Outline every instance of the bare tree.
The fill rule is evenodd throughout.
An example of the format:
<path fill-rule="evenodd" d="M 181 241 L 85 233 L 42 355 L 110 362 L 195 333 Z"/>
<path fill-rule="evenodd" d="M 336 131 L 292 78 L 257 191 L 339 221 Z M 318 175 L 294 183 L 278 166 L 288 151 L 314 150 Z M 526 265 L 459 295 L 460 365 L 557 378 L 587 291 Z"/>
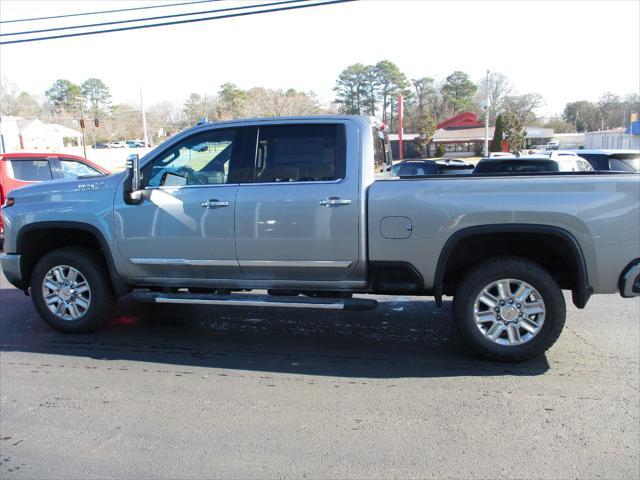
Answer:
<path fill-rule="evenodd" d="M 318 102 L 313 92 L 301 92 L 291 89 L 286 91 L 267 89 L 260 87 L 255 87 L 247 91 L 247 103 L 246 108 L 249 116 L 269 117 L 274 116 L 297 115 L 313 115 L 319 113 L 320 109 Z"/>
<path fill-rule="evenodd" d="M 512 84 L 506 75 L 499 72 L 489 72 L 488 83 L 486 77 L 477 82 L 478 90 L 476 96 L 476 108 L 481 112 L 486 103 L 487 89 L 489 94 L 490 114 L 489 121 L 494 125 L 497 115 L 503 112 L 506 99 L 510 96 L 513 90 Z"/>
<path fill-rule="evenodd" d="M 535 114 L 532 112 L 544 104 L 543 97 L 537 93 L 530 93 L 528 94 L 509 96 L 505 98 L 503 106 L 503 111 L 507 113 L 513 113 L 521 123 L 525 125 L 533 123 L 535 120 Z"/>

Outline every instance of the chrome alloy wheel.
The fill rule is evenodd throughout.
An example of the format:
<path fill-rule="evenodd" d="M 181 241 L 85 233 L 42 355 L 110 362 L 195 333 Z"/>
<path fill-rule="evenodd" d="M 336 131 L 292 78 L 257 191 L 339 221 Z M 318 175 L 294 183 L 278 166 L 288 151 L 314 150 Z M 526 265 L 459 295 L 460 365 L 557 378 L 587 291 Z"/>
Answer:
<path fill-rule="evenodd" d="M 86 279 L 82 273 L 75 268 L 65 265 L 59 265 L 50 269 L 45 276 L 42 285 L 43 297 L 47 306 L 51 312 L 62 320 L 71 321 L 76 320 L 83 316 L 89 308 L 91 303 L 91 289 Z"/>
<path fill-rule="evenodd" d="M 502 345 L 511 346 L 520 345 L 529 341 L 539 333 L 545 320 L 546 309 L 542 297 L 536 289 L 522 280 L 514 279 L 501 279 L 488 285 L 481 290 L 474 302 L 474 318 L 477 327 L 484 337 L 492 342 Z"/>

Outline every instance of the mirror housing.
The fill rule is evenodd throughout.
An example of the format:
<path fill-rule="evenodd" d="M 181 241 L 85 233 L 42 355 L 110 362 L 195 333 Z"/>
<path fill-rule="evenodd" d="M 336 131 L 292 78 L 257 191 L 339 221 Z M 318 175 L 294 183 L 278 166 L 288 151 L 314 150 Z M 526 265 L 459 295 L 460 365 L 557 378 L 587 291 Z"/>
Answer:
<path fill-rule="evenodd" d="M 126 171 L 123 189 L 125 203 L 130 204 L 137 204 L 141 203 L 142 199 L 140 188 L 141 183 L 140 160 L 139 155 L 134 153 L 127 157 L 126 166 Z"/>

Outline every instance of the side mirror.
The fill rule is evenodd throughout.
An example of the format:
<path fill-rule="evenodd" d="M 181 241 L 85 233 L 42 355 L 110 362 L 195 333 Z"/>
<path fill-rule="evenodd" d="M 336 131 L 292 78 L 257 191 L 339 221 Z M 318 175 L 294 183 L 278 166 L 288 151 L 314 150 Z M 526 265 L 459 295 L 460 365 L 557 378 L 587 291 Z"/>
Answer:
<path fill-rule="evenodd" d="M 166 172 L 162 175 L 161 184 L 162 186 L 173 187 L 179 187 L 187 185 L 187 178 L 176 173 L 170 172 Z"/>
<path fill-rule="evenodd" d="M 132 154 L 127 157 L 125 179 L 123 189 L 125 203 L 130 204 L 139 204 L 142 200 L 142 196 L 140 190 L 140 182 L 141 178 L 140 167 L 140 160 L 138 154 Z"/>

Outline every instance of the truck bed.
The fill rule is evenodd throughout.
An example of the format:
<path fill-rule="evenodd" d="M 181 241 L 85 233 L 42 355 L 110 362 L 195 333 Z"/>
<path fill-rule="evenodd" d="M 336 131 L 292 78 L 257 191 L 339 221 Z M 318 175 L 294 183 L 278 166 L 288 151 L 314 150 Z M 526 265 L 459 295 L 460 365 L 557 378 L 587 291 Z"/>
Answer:
<path fill-rule="evenodd" d="M 449 239 L 456 234 L 470 228 L 517 224 L 547 226 L 565 230 L 574 238 L 584 254 L 590 284 L 595 293 L 612 293 L 617 290 L 619 275 L 631 258 L 640 258 L 640 230 L 638 220 L 640 216 L 640 174 L 597 174 L 587 172 L 579 174 L 493 175 L 456 175 L 379 180 L 368 188 L 368 216 L 369 260 L 374 261 L 390 261 L 410 264 L 421 274 L 426 290 L 432 289 L 440 253 Z"/>

